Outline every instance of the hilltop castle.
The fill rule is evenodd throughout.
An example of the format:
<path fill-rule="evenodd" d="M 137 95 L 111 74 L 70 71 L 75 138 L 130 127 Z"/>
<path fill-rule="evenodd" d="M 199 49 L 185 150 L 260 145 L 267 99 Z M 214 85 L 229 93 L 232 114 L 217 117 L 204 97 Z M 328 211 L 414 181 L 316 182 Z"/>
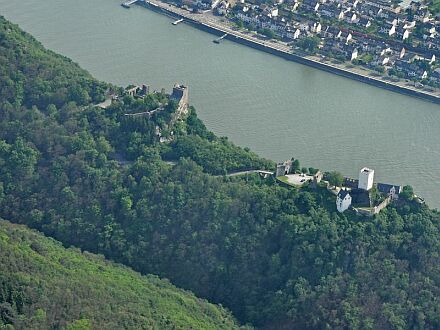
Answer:
<path fill-rule="evenodd" d="M 399 195 L 402 190 L 401 186 L 380 183 L 374 184 L 374 170 L 366 167 L 363 167 L 359 173 L 359 179 L 344 178 L 344 183 L 336 198 L 336 204 L 338 212 L 342 213 L 351 207 L 355 205 L 355 211 L 369 215 L 377 214 L 381 210 L 393 201 L 398 199 Z M 373 198 L 373 191 L 378 194 L 381 201 L 378 205 L 374 205 L 376 201 Z"/>

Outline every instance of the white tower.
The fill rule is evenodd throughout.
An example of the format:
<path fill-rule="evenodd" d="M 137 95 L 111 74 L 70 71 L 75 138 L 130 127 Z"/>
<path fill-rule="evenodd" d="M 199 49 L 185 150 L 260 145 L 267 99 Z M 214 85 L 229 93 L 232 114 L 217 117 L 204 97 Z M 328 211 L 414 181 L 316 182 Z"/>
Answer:
<path fill-rule="evenodd" d="M 360 170 L 359 179 L 358 188 L 369 191 L 373 186 L 374 174 L 374 170 L 365 167 Z"/>

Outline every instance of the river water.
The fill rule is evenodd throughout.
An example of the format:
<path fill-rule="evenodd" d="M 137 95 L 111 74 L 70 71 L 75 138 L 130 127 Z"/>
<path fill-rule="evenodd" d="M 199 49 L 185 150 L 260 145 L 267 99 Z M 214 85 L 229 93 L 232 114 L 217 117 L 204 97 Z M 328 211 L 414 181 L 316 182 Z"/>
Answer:
<path fill-rule="evenodd" d="M 326 170 L 337 170 L 346 175 L 356 177 L 359 169 L 364 166 L 374 167 L 377 181 L 411 186 L 434 207 L 440 208 L 440 106 L 411 97 L 384 90 L 295 63 L 225 40 L 219 45 L 213 43 L 214 36 L 184 24 L 173 26 L 169 18 L 138 6 L 127 9 L 121 8 L 119 0 L 0 0 L 0 13 L 32 34 L 47 47 L 71 58 L 100 79 L 124 86 L 133 83 L 147 83 L 154 89 L 170 88 L 176 81 L 190 86 L 190 100 L 207 126 L 218 135 L 224 135 L 239 145 L 249 147 L 261 155 L 278 161 L 294 157 L 300 159 L 301 165 L 317 167 Z"/>

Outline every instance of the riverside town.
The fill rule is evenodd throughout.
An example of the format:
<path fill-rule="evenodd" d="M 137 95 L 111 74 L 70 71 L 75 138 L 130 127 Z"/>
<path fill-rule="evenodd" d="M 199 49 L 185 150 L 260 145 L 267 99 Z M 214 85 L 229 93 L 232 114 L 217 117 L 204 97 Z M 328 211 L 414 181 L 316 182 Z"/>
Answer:
<path fill-rule="evenodd" d="M 439 15 L 434 4 L 428 1 L 367 0 L 180 0 L 163 2 L 155 0 L 132 0 L 123 4 L 127 9 L 135 2 L 178 18 L 173 25 L 186 21 L 198 27 L 222 35 L 213 41 L 219 43 L 224 37 L 305 64 L 381 87 L 427 99 L 436 103 L 440 103 L 440 67 L 437 59 L 440 55 Z"/>

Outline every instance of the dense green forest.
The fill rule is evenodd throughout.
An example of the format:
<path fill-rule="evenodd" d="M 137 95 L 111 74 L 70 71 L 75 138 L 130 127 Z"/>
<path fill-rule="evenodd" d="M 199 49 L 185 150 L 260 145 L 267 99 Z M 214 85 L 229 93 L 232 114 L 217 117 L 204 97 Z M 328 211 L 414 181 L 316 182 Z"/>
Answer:
<path fill-rule="evenodd" d="M 0 330 L 7 324 L 14 324 L 17 329 L 113 329 L 233 329 L 238 328 L 229 314 L 224 310 L 195 297 L 190 293 L 177 289 L 168 282 L 151 275 L 143 276 L 125 267 L 108 262 L 101 256 L 93 255 L 75 248 L 66 249 L 59 243 L 24 227 L 0 220 Z"/>
<path fill-rule="evenodd" d="M 92 101 L 103 101 L 103 94 L 106 84 L 101 83 L 96 80 L 69 59 L 42 48 L 37 41 L 20 31 L 8 25 L 2 19 L 1 23 L 2 27 L 0 31 L 1 54 L 0 59 L 0 75 L 1 79 L 0 100 L 16 105 L 36 106 L 43 110 L 49 103 L 60 107 L 73 98 L 78 105 L 88 104 Z"/>
<path fill-rule="evenodd" d="M 39 230 L 65 244 L 101 254 L 145 274 L 154 274 L 167 278 L 175 285 L 193 291 L 196 295 L 228 307 L 241 322 L 268 329 L 440 329 L 440 213 L 423 205 L 411 202 L 389 207 L 374 218 L 364 219 L 336 212 L 333 197 L 323 189 L 298 189 L 279 186 L 272 178 L 262 179 L 256 175 L 230 178 L 221 174 L 249 168 L 273 168 L 273 163 L 212 134 L 197 117 L 194 108 L 186 119 L 170 124 L 176 106 L 172 102 L 150 118 L 126 117 L 125 113 L 149 111 L 168 97 L 162 94 L 151 95 L 142 100 L 123 97 L 106 110 L 86 104 L 80 95 L 89 94 L 90 102 L 101 101 L 108 86 L 95 81 L 73 63 L 45 50 L 33 39 L 5 20 L 0 20 L 0 56 L 2 63 L 11 63 L 19 72 L 3 70 L 0 86 L 13 86 L 9 95 L 19 95 L 20 84 L 13 85 L 26 67 L 21 61 L 31 58 L 33 65 L 41 70 L 41 80 L 51 77 L 51 82 L 44 85 L 44 94 L 55 95 L 66 86 L 53 81 L 72 80 L 71 84 L 84 89 L 81 93 L 66 93 L 65 103 L 53 103 L 50 98 L 40 97 L 37 83 L 32 100 L 22 101 L 2 96 L 0 103 L 0 216 Z M 158 143 L 157 128 L 174 137 L 171 143 Z M 65 73 L 48 64 L 51 58 L 67 67 Z M 28 78 L 29 85 L 40 75 Z M 175 160 L 172 166 L 163 160 Z"/>

